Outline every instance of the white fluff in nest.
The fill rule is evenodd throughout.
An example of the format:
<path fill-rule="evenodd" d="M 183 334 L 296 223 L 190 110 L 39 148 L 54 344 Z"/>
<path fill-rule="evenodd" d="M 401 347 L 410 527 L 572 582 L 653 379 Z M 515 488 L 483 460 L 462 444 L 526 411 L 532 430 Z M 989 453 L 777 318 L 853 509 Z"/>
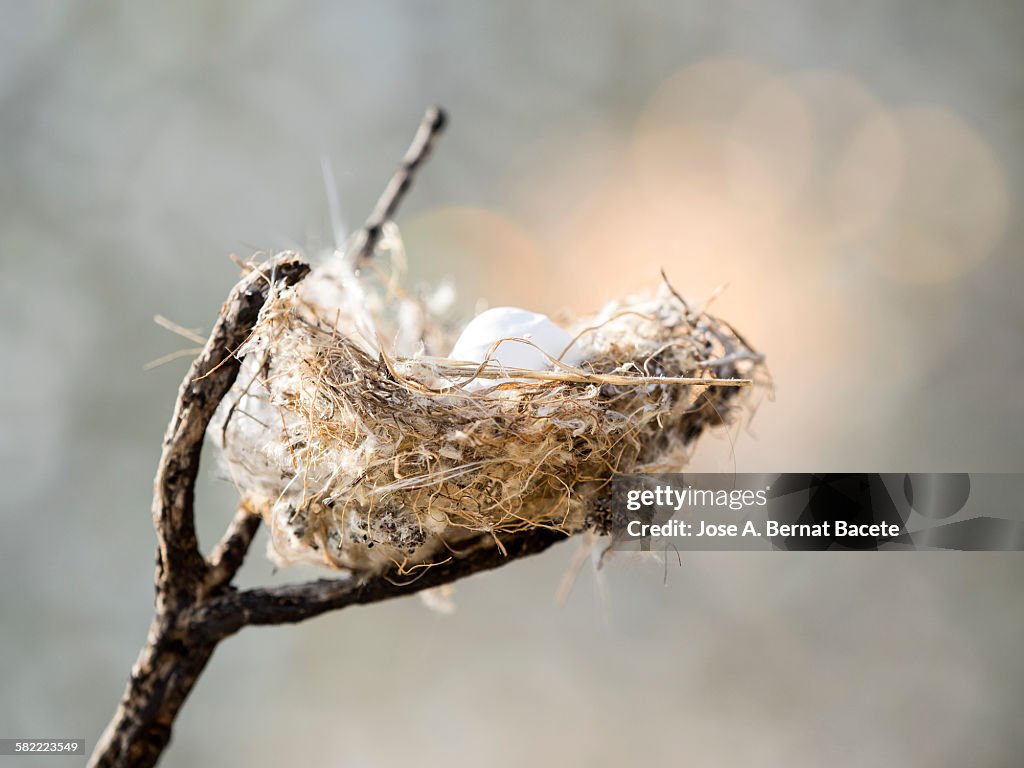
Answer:
<path fill-rule="evenodd" d="M 487 310 L 476 317 L 468 324 L 456 342 L 449 356 L 453 360 L 480 363 L 487 361 L 508 368 L 517 368 L 537 371 L 550 370 L 553 366 L 552 359 L 574 367 L 580 360 L 579 352 L 569 346 L 574 338 L 545 315 L 514 307 L 498 307 Z M 474 379 L 466 385 L 466 389 L 480 389 L 516 379 L 510 378 L 496 380 Z"/>

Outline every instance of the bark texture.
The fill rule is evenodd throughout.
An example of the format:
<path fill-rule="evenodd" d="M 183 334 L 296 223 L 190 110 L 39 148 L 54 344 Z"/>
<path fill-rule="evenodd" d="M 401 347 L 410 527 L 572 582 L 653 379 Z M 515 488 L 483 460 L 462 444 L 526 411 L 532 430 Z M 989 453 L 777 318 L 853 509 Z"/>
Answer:
<path fill-rule="evenodd" d="M 230 584 L 244 560 L 261 518 L 243 505 L 207 558 L 200 551 L 195 530 L 194 495 L 205 432 L 218 406 L 233 384 L 241 367 L 236 352 L 247 339 L 271 293 L 294 286 L 309 273 L 309 264 L 289 253 L 252 269 L 232 290 L 199 357 L 193 363 L 180 388 L 166 436 L 155 481 L 152 512 L 158 540 L 155 585 L 155 615 L 116 712 L 98 742 L 88 764 L 95 767 L 142 768 L 155 765 L 170 742 L 174 721 L 220 642 L 246 626 L 294 623 L 352 605 L 377 602 L 418 592 L 543 551 L 566 535 L 540 529 L 503 540 L 504 553 L 489 536 L 467 543 L 458 556 L 410 581 L 391 572 L 364 578 L 322 579 L 306 583 L 240 591 Z M 372 256 L 385 224 L 394 214 L 445 123 L 444 113 L 433 107 L 426 114 L 409 149 L 366 223 L 346 250 L 358 264 Z"/>

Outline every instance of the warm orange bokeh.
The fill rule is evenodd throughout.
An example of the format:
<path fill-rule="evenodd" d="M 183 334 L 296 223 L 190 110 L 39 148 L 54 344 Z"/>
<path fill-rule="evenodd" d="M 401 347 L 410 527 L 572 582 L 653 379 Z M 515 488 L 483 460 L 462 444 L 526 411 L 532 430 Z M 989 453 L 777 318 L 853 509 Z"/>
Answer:
<path fill-rule="evenodd" d="M 879 300 L 879 294 L 911 286 L 940 286 L 967 273 L 990 254 L 1006 230 L 1009 205 L 1007 183 L 992 150 L 963 119 L 938 105 L 888 106 L 852 75 L 822 70 L 781 74 L 747 60 L 715 57 L 683 69 L 658 86 L 628 132 L 617 135 L 578 128 L 555 129 L 508 178 L 503 195 L 515 201 L 516 216 L 465 208 L 439 210 L 410 221 L 403 229 L 417 241 L 417 258 L 429 258 L 437 271 L 458 275 L 462 295 L 552 313 L 593 311 L 611 298 L 655 286 L 663 267 L 673 284 L 698 305 L 714 299 L 716 311 L 741 328 L 767 354 L 779 400 L 758 417 L 761 428 L 800 436 L 783 445 L 738 441 L 747 469 L 797 470 L 791 463 L 833 445 L 832 455 L 842 456 L 847 414 L 835 404 L 871 400 L 880 375 L 897 376 L 899 391 L 890 392 L 892 403 L 908 397 L 924 373 L 920 346 L 904 332 L 898 303 Z M 883 434 L 892 415 L 887 409 L 857 409 L 863 432 Z M 718 449 L 701 447 L 705 469 L 723 469 L 736 464 L 727 440 Z"/>

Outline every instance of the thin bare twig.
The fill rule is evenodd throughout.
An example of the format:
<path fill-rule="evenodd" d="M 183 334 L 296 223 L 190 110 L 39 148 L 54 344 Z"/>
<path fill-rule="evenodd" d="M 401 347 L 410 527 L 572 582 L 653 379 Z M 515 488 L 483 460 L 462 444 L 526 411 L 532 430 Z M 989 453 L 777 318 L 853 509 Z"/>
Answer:
<path fill-rule="evenodd" d="M 405 195 L 409 191 L 419 169 L 429 156 L 436 141 L 445 128 L 447 120 L 444 110 L 432 105 L 427 110 L 410 146 L 400 164 L 364 225 L 354 236 L 346 255 L 356 267 L 371 257 L 382 234 L 384 224 L 393 218 Z"/>
<path fill-rule="evenodd" d="M 239 507 L 228 528 L 208 558 L 208 570 L 205 585 L 205 594 L 212 594 L 229 584 L 242 564 L 261 522 L 261 517 L 243 502 Z"/>
<path fill-rule="evenodd" d="M 364 578 L 338 579 L 322 579 L 309 582 L 226 593 L 198 604 L 187 618 L 189 628 L 200 639 L 217 642 L 249 625 L 274 625 L 295 623 L 352 605 L 373 603 L 408 595 L 455 581 L 469 575 L 496 568 L 518 559 L 541 552 L 569 537 L 564 532 L 540 528 L 505 538 L 502 551 L 490 536 L 482 536 L 460 548 L 458 557 L 426 569 L 416 578 L 399 582 L 394 580 L 395 574 L 385 573 Z"/>

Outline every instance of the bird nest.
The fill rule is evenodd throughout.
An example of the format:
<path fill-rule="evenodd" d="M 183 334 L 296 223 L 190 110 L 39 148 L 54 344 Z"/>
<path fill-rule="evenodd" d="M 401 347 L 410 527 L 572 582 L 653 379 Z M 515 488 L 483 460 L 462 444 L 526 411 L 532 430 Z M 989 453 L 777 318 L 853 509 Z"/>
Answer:
<path fill-rule="evenodd" d="M 571 355 L 546 355 L 546 370 L 508 369 L 488 358 L 482 362 L 449 360 L 453 324 L 427 300 L 402 295 L 377 268 L 358 275 L 338 260 L 315 269 L 301 284 L 271 295 L 251 336 L 239 353 L 245 359 L 233 393 L 222 403 L 213 432 L 221 447 L 228 473 L 252 508 L 260 510 L 271 528 L 271 555 L 280 562 L 311 561 L 360 572 L 394 569 L 405 574 L 458 556 L 460 542 L 486 534 L 500 547 L 504 538 L 538 526 L 572 534 L 585 529 L 608 531 L 610 483 L 617 474 L 680 470 L 693 440 L 707 428 L 727 423 L 741 399 L 737 397 L 760 369 L 761 358 L 729 324 L 687 304 L 665 281 L 655 294 L 617 301 L 595 316 L 564 322 L 573 336 Z"/>

